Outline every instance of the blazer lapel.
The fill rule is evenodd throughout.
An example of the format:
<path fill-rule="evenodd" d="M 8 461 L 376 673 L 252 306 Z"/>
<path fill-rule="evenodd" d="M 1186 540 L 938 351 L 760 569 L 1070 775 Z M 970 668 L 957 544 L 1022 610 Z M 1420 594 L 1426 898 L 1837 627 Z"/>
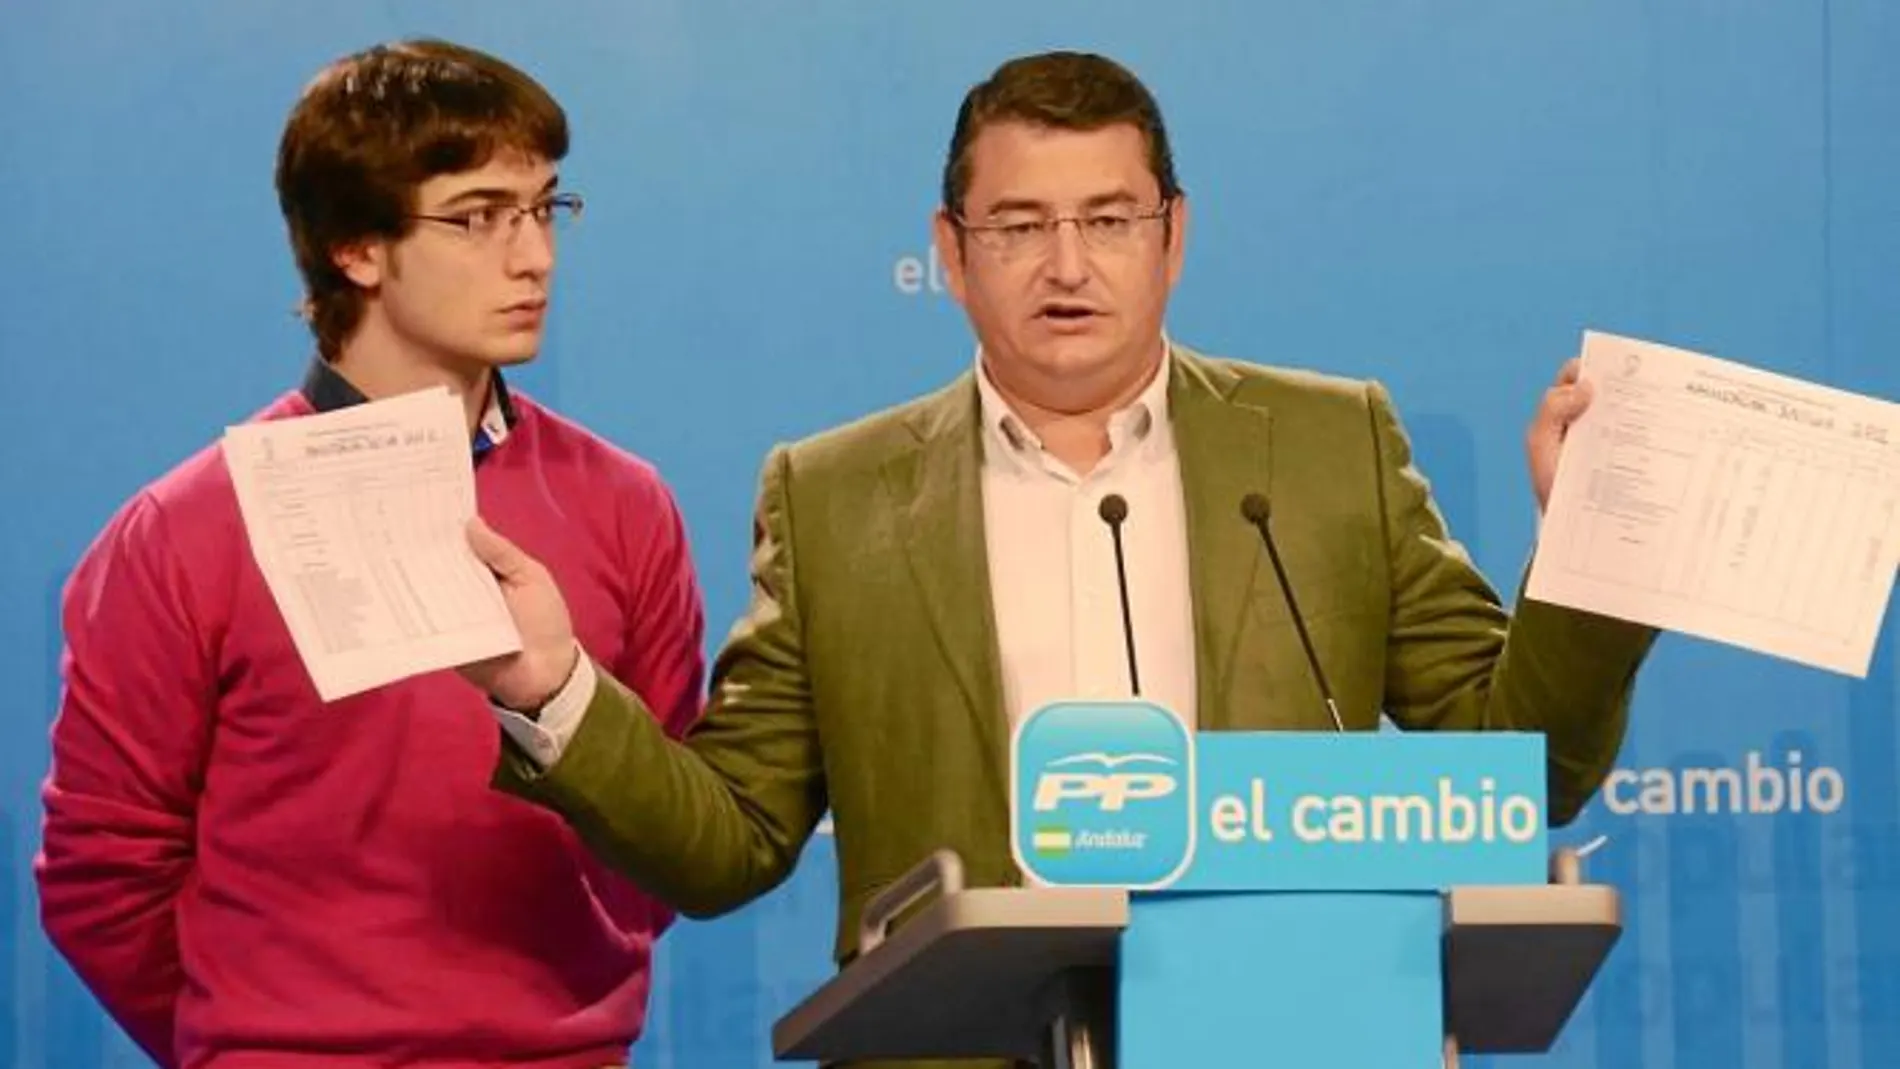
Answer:
<path fill-rule="evenodd" d="M 1196 635 L 1197 719 L 1200 729 L 1223 730 L 1238 727 L 1229 702 L 1231 669 L 1246 610 L 1265 551 L 1254 528 L 1242 518 L 1241 501 L 1254 491 L 1272 497 L 1269 482 L 1270 415 L 1264 408 L 1234 401 L 1229 397 L 1240 381 L 1230 372 L 1177 346 L 1172 360 L 1169 401 L 1184 493 Z"/>
<path fill-rule="evenodd" d="M 905 553 L 937 642 L 951 667 L 972 720 L 993 798 L 1006 798 L 1007 732 L 993 617 L 981 491 L 981 452 L 976 387 L 968 372 L 940 394 L 936 403 L 924 406 L 910 424 L 919 447 L 889 462 L 883 474 L 903 514 Z"/>
<path fill-rule="evenodd" d="M 884 468 L 886 483 L 903 512 L 905 554 L 936 642 L 949 662 L 978 740 L 985 775 L 996 797 L 1007 797 L 1007 727 L 993 617 L 981 491 L 981 449 L 975 384 L 967 372 L 910 420 L 918 447 L 891 460 Z M 1177 345 L 1171 361 L 1169 402 L 1183 485 L 1195 621 L 1198 727 L 1214 731 L 1238 727 L 1228 700 L 1233 659 L 1264 552 L 1252 527 L 1241 517 L 1240 502 L 1250 492 L 1272 495 L 1268 479 L 1271 419 L 1266 409 L 1230 399 L 1239 379 L 1219 366 Z"/>

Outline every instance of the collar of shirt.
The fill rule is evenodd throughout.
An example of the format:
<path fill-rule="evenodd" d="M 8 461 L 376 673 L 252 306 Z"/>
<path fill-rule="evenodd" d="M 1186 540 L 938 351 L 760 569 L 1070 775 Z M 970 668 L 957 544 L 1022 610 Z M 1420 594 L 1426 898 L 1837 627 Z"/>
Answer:
<path fill-rule="evenodd" d="M 301 388 L 302 395 L 318 413 L 327 412 L 367 402 L 368 398 L 324 359 L 314 356 Z M 517 421 L 517 412 L 503 377 L 498 370 L 491 374 L 492 386 L 487 406 L 471 440 L 472 453 L 478 460 L 504 441 Z"/>
<path fill-rule="evenodd" d="M 1042 474 L 1054 460 L 1043 455 L 1043 443 L 1007 404 L 988 376 L 979 345 L 974 362 L 986 459 Z M 1164 334 L 1162 339 L 1163 357 L 1147 385 L 1131 403 L 1111 416 L 1108 426 L 1110 450 L 1102 465 L 1104 469 L 1135 447 L 1143 444 L 1155 449 L 1166 449 L 1170 440 L 1168 396 L 1172 345 Z"/>

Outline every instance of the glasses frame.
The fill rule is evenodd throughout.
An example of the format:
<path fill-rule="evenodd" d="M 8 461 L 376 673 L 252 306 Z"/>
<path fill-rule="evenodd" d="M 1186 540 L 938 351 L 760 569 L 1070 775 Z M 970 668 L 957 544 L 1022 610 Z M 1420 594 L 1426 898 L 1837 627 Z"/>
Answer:
<path fill-rule="evenodd" d="M 584 215 L 585 200 L 579 193 L 563 192 L 541 198 L 530 204 L 491 202 L 452 212 L 428 213 L 413 213 L 408 217 L 414 220 L 432 222 L 460 230 L 465 237 L 484 243 L 511 240 L 520 230 L 523 219 L 533 217 L 538 225 L 547 229 L 576 222 Z M 495 213 L 493 222 L 477 223 L 486 213 Z"/>
<path fill-rule="evenodd" d="M 1088 213 L 1050 216 L 1038 219 L 995 223 L 973 223 L 958 213 L 949 214 L 951 221 L 961 231 L 970 235 L 988 251 L 1010 257 L 1047 253 L 1053 247 L 1063 224 L 1071 222 L 1084 245 L 1098 252 L 1121 252 L 1136 235 L 1141 224 L 1167 218 L 1175 199 L 1164 197 L 1154 209 L 1138 210 L 1126 216 L 1112 215 L 1115 221 L 1128 224 L 1127 231 L 1110 237 L 1097 232 L 1093 238 L 1088 224 L 1094 220 L 1110 217 L 1111 213 L 1100 210 Z M 1024 239 L 1012 245 L 1006 235 L 1012 232 L 1024 233 Z"/>

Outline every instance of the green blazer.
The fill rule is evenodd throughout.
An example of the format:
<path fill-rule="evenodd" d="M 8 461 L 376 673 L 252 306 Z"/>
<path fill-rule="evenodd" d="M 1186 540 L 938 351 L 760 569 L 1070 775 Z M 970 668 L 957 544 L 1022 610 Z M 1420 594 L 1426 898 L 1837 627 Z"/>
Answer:
<path fill-rule="evenodd" d="M 850 958 L 864 902 L 939 846 L 959 852 L 973 886 L 1018 883 L 1007 840 L 1007 731 L 992 618 L 981 498 L 978 393 L 971 372 L 938 393 L 772 452 L 763 470 L 751 564 L 752 600 L 714 664 L 708 709 L 684 746 L 667 741 L 656 718 L 605 672 L 573 740 L 545 775 L 507 742 L 496 785 L 561 813 L 606 861 L 689 916 L 707 917 L 737 908 L 784 881 L 827 807 L 833 812 L 841 896 L 835 954 Z M 1388 398 L 1380 386 L 1203 357 L 1177 346 L 1169 358 L 1169 399 L 1184 490 L 1197 654 L 1197 718 L 1202 731 L 1332 728 L 1258 535 L 1240 515 L 1240 499 L 1257 490 L 1272 500 L 1275 538 L 1346 725 L 1372 731 L 1382 710 L 1404 729 L 1541 731 L 1548 738 L 1549 813 L 1554 824 L 1572 820 L 1606 776 L 1623 739 L 1633 677 L 1655 634 L 1646 628 L 1524 600 L 1513 619 L 1446 530 Z"/>

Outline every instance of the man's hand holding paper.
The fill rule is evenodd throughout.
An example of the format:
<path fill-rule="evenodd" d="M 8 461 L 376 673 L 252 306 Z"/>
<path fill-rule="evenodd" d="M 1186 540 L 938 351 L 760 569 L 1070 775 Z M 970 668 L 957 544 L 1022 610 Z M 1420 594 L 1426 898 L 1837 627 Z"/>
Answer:
<path fill-rule="evenodd" d="M 1584 338 L 1581 377 L 1592 389 L 1588 410 L 1567 430 L 1527 589 L 1528 597 L 1741 646 L 1853 676 L 1865 677 L 1900 559 L 1900 406 L 1665 346 L 1592 332 Z"/>
<path fill-rule="evenodd" d="M 492 573 L 476 559 L 467 542 L 467 526 L 476 509 L 464 406 L 445 389 L 437 388 L 312 416 L 252 423 L 228 429 L 223 444 L 253 553 L 321 697 L 327 702 L 417 674 L 514 652 L 521 644 Z"/>

